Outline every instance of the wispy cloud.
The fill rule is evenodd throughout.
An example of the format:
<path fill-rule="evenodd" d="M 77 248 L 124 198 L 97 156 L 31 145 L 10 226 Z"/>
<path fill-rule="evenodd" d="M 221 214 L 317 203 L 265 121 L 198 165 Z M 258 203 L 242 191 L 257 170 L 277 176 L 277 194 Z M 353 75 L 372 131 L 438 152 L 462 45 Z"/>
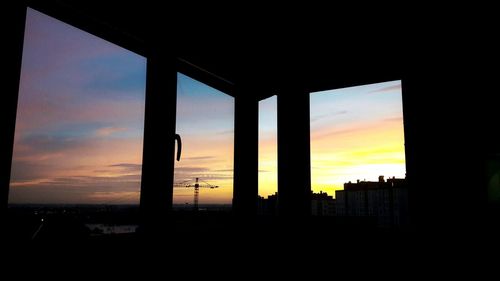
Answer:
<path fill-rule="evenodd" d="M 323 119 L 329 116 L 329 114 L 319 114 L 321 115 L 317 115 L 311 118 L 310 121 L 311 122 L 315 122 L 319 120 Z"/>
<path fill-rule="evenodd" d="M 133 201 L 137 201 L 140 195 L 140 192 L 136 191 L 132 191 L 126 192 L 127 191 L 123 191 L 119 192 L 93 192 L 88 195 L 89 198 L 98 202 L 109 203 L 107 204 L 114 203 L 127 203 L 133 200 Z"/>
<path fill-rule="evenodd" d="M 233 176 L 231 175 L 222 175 L 212 174 L 208 174 L 203 177 L 204 180 L 214 181 L 217 180 L 226 180 L 233 179 Z"/>
<path fill-rule="evenodd" d="M 115 134 L 115 133 L 127 131 L 127 128 L 121 127 L 102 127 L 104 128 L 100 128 L 95 131 L 95 135 L 99 137 L 106 137 Z"/>
<path fill-rule="evenodd" d="M 107 186 L 116 184 L 129 183 L 135 183 L 140 182 L 141 177 L 138 173 L 134 175 L 128 175 L 106 176 L 108 177 L 100 176 L 70 176 L 66 177 L 44 178 L 36 178 L 31 180 L 13 181 L 11 182 L 11 186 L 15 187 L 20 186 L 32 186 L 37 187 L 48 186 L 52 187 L 59 186 L 70 188 L 81 186 L 88 188 L 90 190 L 98 186 Z"/>
<path fill-rule="evenodd" d="M 187 180 L 194 180 L 195 178 L 199 178 L 205 180 L 211 181 L 212 184 L 218 184 L 214 181 L 226 180 L 234 178 L 232 174 L 233 169 L 215 169 L 213 170 L 209 168 L 199 167 L 176 167 L 175 172 L 175 182 L 181 182 Z"/>
<path fill-rule="evenodd" d="M 212 156 L 199 156 L 197 157 L 183 157 L 183 160 L 206 160 L 213 159 L 216 157 Z"/>
<path fill-rule="evenodd" d="M 194 173 L 205 172 L 209 171 L 209 169 L 205 167 L 176 167 L 175 170 L 175 172 L 184 173 Z"/>
<path fill-rule="evenodd" d="M 363 130 L 363 128 L 345 128 L 341 129 L 325 131 L 321 131 L 315 134 L 314 133 L 314 138 L 317 139 L 319 139 L 329 137 L 345 135 L 351 134 L 356 132 L 359 131 Z"/>
<path fill-rule="evenodd" d="M 346 110 L 341 110 L 336 112 L 328 113 L 324 114 L 316 115 L 310 119 L 310 122 L 316 122 L 316 121 L 324 119 L 330 117 L 347 114 L 349 112 Z"/>
<path fill-rule="evenodd" d="M 401 84 L 396 84 L 398 85 L 394 85 L 386 87 L 369 92 L 371 93 L 380 93 L 394 91 L 401 91 Z"/>
<path fill-rule="evenodd" d="M 120 164 L 115 164 L 109 165 L 109 167 L 118 168 L 119 168 L 123 171 L 130 172 L 138 172 L 142 171 L 142 164 L 123 163 L 118 163 Z"/>
<path fill-rule="evenodd" d="M 217 170 L 213 170 L 213 172 L 232 172 L 235 170 L 233 169 L 215 169 Z"/>
<path fill-rule="evenodd" d="M 45 154 L 60 152 L 70 150 L 73 148 L 81 146 L 86 140 L 82 138 L 77 138 L 62 136 L 54 136 L 46 134 L 47 135 L 32 134 L 34 135 L 28 135 L 24 137 L 19 138 L 18 143 L 25 147 L 25 151 L 23 151 L 22 155 L 30 156 L 38 152 L 42 152 Z M 18 156 L 19 154 L 14 155 Z"/>

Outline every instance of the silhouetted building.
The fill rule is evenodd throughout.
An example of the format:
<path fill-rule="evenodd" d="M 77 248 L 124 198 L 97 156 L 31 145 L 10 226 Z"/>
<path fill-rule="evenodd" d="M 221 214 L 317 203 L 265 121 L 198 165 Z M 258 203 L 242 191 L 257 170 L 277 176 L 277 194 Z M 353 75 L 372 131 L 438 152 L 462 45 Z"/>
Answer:
<path fill-rule="evenodd" d="M 335 199 L 327 194 L 320 191 L 320 193 L 311 193 L 311 215 L 316 216 L 335 216 L 336 212 Z"/>
<path fill-rule="evenodd" d="M 324 192 L 316 193 L 311 193 L 311 215 L 316 216 L 335 216 L 336 210 L 335 199 L 331 196 Z M 266 198 L 259 196 L 258 199 L 258 215 L 276 215 L 278 206 L 278 195 L 277 191 L 274 195 L 270 195 Z"/>
<path fill-rule="evenodd" d="M 275 194 L 271 195 L 268 196 L 267 199 L 263 197 L 259 196 L 258 199 L 258 214 L 261 215 L 276 215 L 277 205 L 278 193 L 276 192 Z"/>
<path fill-rule="evenodd" d="M 336 196 L 336 215 L 339 216 L 347 216 L 346 198 L 346 194 L 344 190 L 338 190 L 335 192 Z"/>
<path fill-rule="evenodd" d="M 381 175 L 378 182 L 358 181 L 354 183 L 349 182 L 344 184 L 344 190 L 336 191 L 336 210 L 337 216 L 360 217 L 371 217 L 376 218 L 378 226 L 402 226 L 408 224 L 408 189 L 405 179 L 389 178 L 386 182 Z"/>

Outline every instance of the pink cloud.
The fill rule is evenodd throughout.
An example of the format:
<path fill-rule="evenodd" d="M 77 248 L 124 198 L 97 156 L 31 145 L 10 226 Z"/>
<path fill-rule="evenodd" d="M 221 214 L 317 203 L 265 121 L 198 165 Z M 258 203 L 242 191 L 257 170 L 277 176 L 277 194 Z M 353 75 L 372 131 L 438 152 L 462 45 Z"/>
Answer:
<path fill-rule="evenodd" d="M 105 202 L 109 204 L 110 203 L 137 203 L 139 199 L 140 195 L 140 191 L 121 191 L 123 192 L 117 191 L 119 192 L 95 192 L 89 193 L 87 197 L 93 202 Z"/>

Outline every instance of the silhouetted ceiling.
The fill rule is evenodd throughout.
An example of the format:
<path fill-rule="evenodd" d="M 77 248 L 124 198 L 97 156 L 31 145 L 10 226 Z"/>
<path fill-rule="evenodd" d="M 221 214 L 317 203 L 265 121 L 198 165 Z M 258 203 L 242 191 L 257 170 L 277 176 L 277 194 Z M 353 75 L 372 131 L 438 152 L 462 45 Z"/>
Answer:
<path fill-rule="evenodd" d="M 232 85 L 242 86 L 247 92 L 261 98 L 277 92 L 283 92 L 288 88 L 299 88 L 308 91 L 316 91 L 355 85 L 401 79 L 403 75 L 402 66 L 406 63 L 405 46 L 397 15 L 385 19 L 383 15 L 367 18 L 353 12 L 352 17 L 344 14 L 330 5 L 328 10 L 307 8 L 299 6 L 287 7 L 250 6 L 236 2 L 234 7 L 187 4 L 174 5 L 166 1 L 100 1 L 96 3 L 83 0 L 59 0 L 55 1 L 28 1 L 32 7 L 145 56 L 154 51 L 176 56 L 185 67 L 200 70 L 192 73 L 205 73 L 196 78 L 210 85 L 229 91 Z"/>

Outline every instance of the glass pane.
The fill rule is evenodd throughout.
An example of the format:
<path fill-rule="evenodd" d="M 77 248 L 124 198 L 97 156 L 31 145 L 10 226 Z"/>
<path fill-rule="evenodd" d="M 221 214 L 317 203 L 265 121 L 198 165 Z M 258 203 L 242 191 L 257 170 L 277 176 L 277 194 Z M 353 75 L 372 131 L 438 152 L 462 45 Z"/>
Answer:
<path fill-rule="evenodd" d="M 338 192 L 346 187 L 367 191 L 369 189 L 383 190 L 387 188 L 393 182 L 401 182 L 392 178 L 405 180 L 405 159 L 401 85 L 400 81 L 387 82 L 313 93 L 310 95 L 311 109 L 311 148 L 312 190 L 316 193 L 326 192 L 329 196 L 337 197 L 337 210 L 346 193 Z M 394 208 L 382 202 L 392 196 L 400 196 L 395 192 L 385 193 L 381 191 L 374 195 L 351 194 L 348 208 L 351 215 L 369 216 L 370 209 L 372 204 L 384 205 L 384 208 Z M 313 195 L 313 199 L 322 197 Z M 339 212 L 344 212 L 343 206 Z M 372 200 L 370 203 L 363 200 Z M 333 214 L 335 209 L 331 207 Z"/>
<path fill-rule="evenodd" d="M 274 213 L 274 206 L 269 206 L 268 202 L 273 200 L 267 200 L 269 196 L 276 197 L 277 189 L 277 96 L 273 96 L 259 102 L 259 171 L 258 175 L 259 179 L 259 194 L 260 198 L 259 203 L 259 213 L 264 214 Z"/>
<path fill-rule="evenodd" d="M 146 59 L 131 52 L 29 8 L 27 14 L 22 65 L 10 186 L 9 201 L 11 207 L 21 204 L 53 204 L 51 208 L 65 204 L 104 204 L 108 205 L 129 204 L 139 204 L 144 114 Z M 67 208 L 59 211 L 68 212 Z"/>
<path fill-rule="evenodd" d="M 205 210 L 209 209 L 226 210 L 231 206 L 233 190 L 233 162 L 234 140 L 234 98 L 182 74 L 178 74 L 176 132 L 182 137 L 182 153 L 181 160 L 175 162 L 173 204 L 174 209 L 194 209 Z M 199 185 L 198 194 L 195 193 L 197 183 Z M 194 205 L 197 197 L 199 209 Z"/>

